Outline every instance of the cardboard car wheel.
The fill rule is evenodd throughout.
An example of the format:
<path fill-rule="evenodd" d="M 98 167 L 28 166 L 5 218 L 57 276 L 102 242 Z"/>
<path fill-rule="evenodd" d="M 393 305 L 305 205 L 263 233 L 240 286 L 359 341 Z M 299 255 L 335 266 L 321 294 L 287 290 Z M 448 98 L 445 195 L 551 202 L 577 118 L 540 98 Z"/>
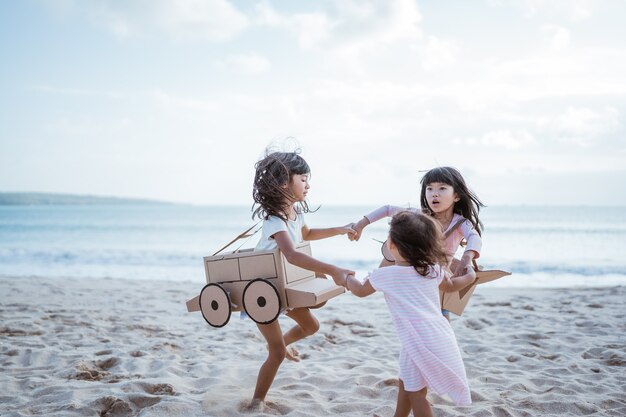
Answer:
<path fill-rule="evenodd" d="M 214 327 L 222 327 L 228 323 L 231 313 L 231 304 L 229 296 L 222 286 L 217 284 L 211 283 L 213 284 L 207 284 L 201 291 L 199 299 L 200 309 L 204 319 L 210 325 Z"/>
<path fill-rule="evenodd" d="M 387 241 L 384 241 L 381 247 L 381 252 L 385 260 L 389 261 L 390 262 L 395 262 L 395 259 L 389 250 L 387 246 Z"/>
<path fill-rule="evenodd" d="M 260 324 L 267 324 L 272 322 L 279 316 L 281 308 L 281 304 L 278 292 L 274 285 L 267 280 L 261 278 L 250 281 L 243 291 L 243 306 L 246 312 L 251 319 Z"/>

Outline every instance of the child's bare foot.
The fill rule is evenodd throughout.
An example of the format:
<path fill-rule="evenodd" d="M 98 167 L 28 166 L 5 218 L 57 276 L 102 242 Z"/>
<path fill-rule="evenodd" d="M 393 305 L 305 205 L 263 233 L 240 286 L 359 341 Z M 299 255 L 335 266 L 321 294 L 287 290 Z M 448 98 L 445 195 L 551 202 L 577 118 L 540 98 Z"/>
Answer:
<path fill-rule="evenodd" d="M 286 349 L 286 359 L 296 362 L 300 362 L 300 355 L 297 349 L 293 346 L 287 346 Z"/>
<path fill-rule="evenodd" d="M 300 362 L 300 355 L 297 349 L 293 346 L 286 346 L 286 353 L 285 358 L 291 361 L 298 362 Z M 266 345 L 266 348 L 268 348 L 268 345 Z"/>
<path fill-rule="evenodd" d="M 265 410 L 265 405 L 264 401 L 259 399 L 253 398 L 250 403 L 246 408 L 246 410 L 251 411 L 261 412 Z"/>

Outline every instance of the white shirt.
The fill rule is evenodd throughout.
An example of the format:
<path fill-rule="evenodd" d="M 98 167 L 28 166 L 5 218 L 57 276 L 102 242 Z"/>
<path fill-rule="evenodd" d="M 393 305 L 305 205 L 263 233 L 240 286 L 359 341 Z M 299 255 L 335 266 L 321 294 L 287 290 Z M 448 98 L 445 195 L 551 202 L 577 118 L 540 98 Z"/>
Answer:
<path fill-rule="evenodd" d="M 263 222 L 261 238 L 255 248 L 255 250 L 271 250 L 277 248 L 277 244 L 273 236 L 278 232 L 284 231 L 287 232 L 295 246 L 303 241 L 302 233 L 302 229 L 306 224 L 304 217 L 302 213 L 297 213 L 295 220 L 288 220 L 287 222 L 276 216 L 269 216 L 269 218 Z"/>

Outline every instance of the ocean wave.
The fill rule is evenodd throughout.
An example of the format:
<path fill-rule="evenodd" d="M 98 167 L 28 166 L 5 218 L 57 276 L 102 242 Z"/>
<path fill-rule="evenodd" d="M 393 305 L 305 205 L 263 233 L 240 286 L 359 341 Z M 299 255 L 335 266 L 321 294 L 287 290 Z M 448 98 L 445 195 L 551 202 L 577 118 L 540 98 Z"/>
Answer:
<path fill-rule="evenodd" d="M 18 265 L 25 268 L 29 265 L 51 265 L 57 267 L 65 265 L 105 265 L 121 267 L 129 266 L 195 267 L 203 264 L 203 258 L 207 253 L 184 251 L 158 250 L 100 249 L 73 249 L 63 248 L 42 250 L 38 249 L 6 248 L 0 250 L 0 272 L 10 265 Z M 500 269 L 521 274 L 531 274 L 540 273 L 560 275 L 567 274 L 583 276 L 618 275 L 626 273 L 626 262 L 615 260 L 608 262 L 595 262 L 591 260 L 587 262 L 573 261 L 565 262 L 557 260 L 550 262 L 542 260 L 507 261 L 499 262 L 490 258 L 490 263 L 483 265 L 484 269 Z M 378 267 L 381 258 L 376 253 L 369 257 L 349 257 L 333 258 L 321 257 L 324 261 L 350 269 L 364 271 L 370 271 Z"/>
<path fill-rule="evenodd" d="M 543 273 L 547 274 L 558 275 L 597 276 L 606 275 L 621 275 L 626 273 L 626 264 L 604 264 L 600 265 L 594 264 L 556 263 L 534 262 L 510 262 L 483 266 L 486 269 L 500 269 L 509 271 L 514 273 L 527 274 Z"/>
<path fill-rule="evenodd" d="M 135 251 L 125 250 L 70 250 L 66 249 L 50 250 L 4 249 L 0 251 L 0 265 L 19 264 L 71 265 L 118 265 L 122 266 L 141 265 L 179 266 L 192 265 L 196 263 L 202 264 L 202 255 L 183 252 L 178 253 L 157 251 L 139 250 Z"/>
<path fill-rule="evenodd" d="M 491 226 L 485 228 L 484 232 L 488 235 L 503 234 L 507 234 L 516 235 L 520 234 L 547 235 L 559 234 L 576 235 L 609 235 L 613 236 L 626 234 L 626 226 L 614 226 L 608 225 L 604 227 L 598 227 L 593 225 L 573 226 L 555 226 L 553 225 L 547 226 L 527 225 L 495 227 Z"/>
<path fill-rule="evenodd" d="M 494 269 L 504 270 L 517 274 L 535 274 L 539 273 L 555 275 L 599 276 L 608 275 L 622 275 L 626 274 L 626 264 L 620 263 L 599 265 L 595 264 L 554 263 L 525 261 L 526 262 L 513 262 L 491 263 L 480 266 L 485 270 Z M 328 260 L 330 263 L 343 266 L 347 268 L 355 270 L 370 271 L 378 267 L 380 259 L 373 260 L 353 259 L 344 258 Z"/>

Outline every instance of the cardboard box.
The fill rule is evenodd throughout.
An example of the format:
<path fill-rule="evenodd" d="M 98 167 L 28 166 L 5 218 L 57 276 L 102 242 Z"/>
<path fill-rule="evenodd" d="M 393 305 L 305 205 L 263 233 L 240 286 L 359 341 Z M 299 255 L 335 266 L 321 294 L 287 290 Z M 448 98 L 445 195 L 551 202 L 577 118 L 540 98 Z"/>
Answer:
<path fill-rule="evenodd" d="M 249 249 L 213 256 L 204 257 L 206 284 L 199 295 L 187 301 L 188 312 L 201 311 L 206 321 L 214 327 L 221 327 L 228 323 L 231 311 L 245 311 L 256 323 L 269 323 L 275 320 L 284 308 L 313 307 L 345 292 L 344 288 L 336 285 L 333 281 L 324 277 L 318 277 L 315 272 L 304 269 L 289 263 L 278 248 L 270 251 L 256 251 Z M 296 250 L 311 255 L 310 242 L 304 242 L 296 246 Z"/>

